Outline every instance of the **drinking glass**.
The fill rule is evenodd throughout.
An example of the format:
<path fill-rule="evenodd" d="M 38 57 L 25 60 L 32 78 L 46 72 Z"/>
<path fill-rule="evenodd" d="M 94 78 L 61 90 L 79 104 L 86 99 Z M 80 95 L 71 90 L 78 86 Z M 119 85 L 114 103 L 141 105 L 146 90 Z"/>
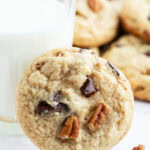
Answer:
<path fill-rule="evenodd" d="M 19 125 L 16 118 L 15 111 L 15 102 L 16 88 L 19 81 L 24 71 L 31 63 L 35 58 L 44 53 L 54 48 L 62 47 L 67 46 L 72 46 L 73 36 L 74 19 L 75 11 L 75 0 L 7 0 L 3 1 L 0 1 L 0 69 L 1 67 L 0 76 L 0 135 L 18 135 L 23 134 Z"/>

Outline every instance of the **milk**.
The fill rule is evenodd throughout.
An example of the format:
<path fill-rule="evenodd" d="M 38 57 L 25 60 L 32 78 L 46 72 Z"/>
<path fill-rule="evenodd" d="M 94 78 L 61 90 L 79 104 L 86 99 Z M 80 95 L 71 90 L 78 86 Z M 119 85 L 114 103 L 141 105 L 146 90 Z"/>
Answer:
<path fill-rule="evenodd" d="M 58 47 L 71 46 L 73 37 L 73 27 L 75 4 L 75 0 L 67 0 L 8 0 L 0 1 L 0 71 L 0 119 L 7 121 L 16 121 L 15 110 L 15 94 L 17 85 L 25 69 L 35 58 L 44 53 L 54 48 Z M 0 122 L 0 134 L 5 125 L 5 123 Z"/>

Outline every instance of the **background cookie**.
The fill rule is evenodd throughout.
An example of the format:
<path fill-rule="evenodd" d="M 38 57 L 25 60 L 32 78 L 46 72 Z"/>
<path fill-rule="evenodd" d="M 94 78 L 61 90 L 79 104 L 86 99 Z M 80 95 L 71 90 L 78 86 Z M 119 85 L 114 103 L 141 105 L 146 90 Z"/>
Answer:
<path fill-rule="evenodd" d="M 99 46 L 106 43 L 110 41 L 116 36 L 118 27 L 119 19 L 118 15 L 118 10 L 115 10 L 109 2 L 105 0 L 77 0 L 77 7 L 75 21 L 74 41 L 74 45 L 77 46 L 82 47 L 86 47 Z"/>
<path fill-rule="evenodd" d="M 31 66 L 26 71 L 18 87 L 17 94 L 17 107 L 16 107 L 18 119 L 26 135 L 42 150 L 52 150 L 56 149 L 67 150 L 86 150 L 107 150 L 120 141 L 125 135 L 127 133 L 133 118 L 133 97 L 129 82 L 126 79 L 122 73 L 110 63 L 104 59 L 96 56 L 93 51 L 75 48 L 65 48 L 63 49 L 57 49 L 49 52 L 35 60 Z"/>
<path fill-rule="evenodd" d="M 126 35 L 121 38 L 115 43 L 111 46 L 110 50 L 109 50 L 104 54 L 104 58 L 108 59 L 110 61 L 115 65 L 121 70 L 123 71 L 123 72 L 129 80 L 131 84 L 134 94 L 135 97 L 142 100 L 150 101 L 150 45 L 149 45 L 137 38 L 131 35 Z"/>
<path fill-rule="evenodd" d="M 125 30 L 140 37 L 149 42 L 150 42 L 150 1 L 148 0 L 125 0 L 124 2 L 122 11 L 121 16 L 122 24 Z"/>

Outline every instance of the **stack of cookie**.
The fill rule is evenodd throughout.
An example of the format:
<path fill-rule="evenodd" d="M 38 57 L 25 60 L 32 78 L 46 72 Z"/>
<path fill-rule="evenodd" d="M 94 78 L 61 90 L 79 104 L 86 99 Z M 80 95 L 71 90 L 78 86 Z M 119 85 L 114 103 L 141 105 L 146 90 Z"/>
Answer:
<path fill-rule="evenodd" d="M 105 58 L 111 62 L 119 68 L 126 76 L 130 82 L 134 93 L 135 98 L 146 101 L 150 101 L 150 44 L 147 42 L 150 42 L 150 0 L 135 0 L 137 1 L 129 0 L 77 0 L 77 9 L 75 22 L 75 26 L 74 45 L 80 47 L 89 47 L 93 46 L 98 47 L 101 51 L 101 56 Z M 122 30 L 120 32 L 120 26 Z"/>

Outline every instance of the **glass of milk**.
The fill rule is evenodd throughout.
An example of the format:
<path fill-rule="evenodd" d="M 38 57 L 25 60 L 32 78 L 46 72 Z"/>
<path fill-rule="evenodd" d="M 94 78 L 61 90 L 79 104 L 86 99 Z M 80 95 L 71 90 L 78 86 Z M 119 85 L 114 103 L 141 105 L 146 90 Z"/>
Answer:
<path fill-rule="evenodd" d="M 0 135 L 16 135 L 21 134 L 21 130 L 17 122 L 15 114 L 15 94 L 17 85 L 25 69 L 35 58 L 44 53 L 54 48 L 68 46 L 72 46 L 73 35 L 73 31 L 75 8 L 75 0 L 6 0 L 2 1 L 2 0 L 0 2 Z"/>

